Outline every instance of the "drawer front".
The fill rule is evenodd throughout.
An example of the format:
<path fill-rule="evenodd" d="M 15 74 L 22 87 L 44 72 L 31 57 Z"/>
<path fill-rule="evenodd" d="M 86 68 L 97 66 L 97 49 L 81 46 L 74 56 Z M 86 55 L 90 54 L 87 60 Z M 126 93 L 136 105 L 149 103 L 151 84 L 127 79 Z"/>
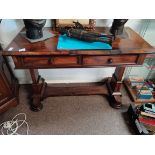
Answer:
<path fill-rule="evenodd" d="M 26 57 L 21 57 L 22 61 L 20 60 L 17 61 L 19 62 L 21 61 L 22 66 L 40 67 L 48 67 L 67 65 L 76 65 L 77 63 L 77 57 L 75 56 L 52 56 L 54 57 L 48 56 L 31 56 Z"/>
<path fill-rule="evenodd" d="M 37 56 L 33 56 L 31 57 L 23 57 L 22 61 L 23 59 L 22 63 L 25 65 L 31 66 L 31 65 L 35 66 L 36 65 L 47 65 L 49 60 L 49 59 L 48 55 L 47 57 L 43 56 L 45 57 Z"/>
<path fill-rule="evenodd" d="M 92 55 L 86 56 L 88 55 L 68 56 L 26 56 L 13 56 L 16 67 L 17 68 L 21 69 L 24 68 L 59 68 L 67 68 L 71 67 L 76 68 L 84 67 L 107 66 L 127 65 L 138 65 L 142 64 L 144 57 L 142 57 L 139 55 L 134 54 L 132 55 L 115 55 L 109 56 L 105 55 L 97 56 Z"/>
<path fill-rule="evenodd" d="M 115 65 L 128 64 L 126 65 L 131 64 L 136 64 L 138 59 L 138 55 L 121 55 L 119 56 L 84 56 L 83 59 L 83 64 L 86 65 L 94 65 L 98 66 L 103 65 Z"/>
<path fill-rule="evenodd" d="M 62 57 L 58 56 L 60 57 L 53 57 L 52 62 L 53 65 L 72 65 L 73 63 L 73 65 L 77 64 L 77 57 L 71 56 L 66 57 Z"/>

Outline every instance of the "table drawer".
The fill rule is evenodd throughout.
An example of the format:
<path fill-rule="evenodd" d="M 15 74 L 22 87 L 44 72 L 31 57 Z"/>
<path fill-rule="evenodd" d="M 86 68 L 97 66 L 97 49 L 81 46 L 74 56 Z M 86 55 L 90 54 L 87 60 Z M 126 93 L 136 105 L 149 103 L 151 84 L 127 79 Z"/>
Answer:
<path fill-rule="evenodd" d="M 27 66 L 32 65 L 34 66 L 35 65 L 47 65 L 49 61 L 49 57 L 47 56 L 42 56 L 44 57 L 40 56 L 31 56 L 33 57 L 27 56 L 29 57 L 23 57 L 22 61 L 23 59 L 22 63 L 23 62 L 24 65 L 29 65 Z"/>
<path fill-rule="evenodd" d="M 83 64 L 86 65 L 97 65 L 95 66 L 104 65 L 112 65 L 127 64 L 136 64 L 138 59 L 138 55 L 121 55 L 119 56 L 84 56 L 83 59 Z"/>
<path fill-rule="evenodd" d="M 75 64 L 73 65 L 77 64 L 77 57 L 73 56 L 65 56 L 61 57 L 63 56 L 59 56 L 57 57 L 53 57 L 52 62 L 53 65 L 70 65 Z"/>
<path fill-rule="evenodd" d="M 77 57 L 75 56 L 51 56 L 53 57 L 49 56 L 29 56 L 25 57 L 21 57 L 22 59 L 22 61 L 21 62 L 23 66 L 29 66 L 34 67 L 32 66 L 36 67 L 34 66 L 39 67 L 47 67 L 67 65 L 77 65 Z"/>
<path fill-rule="evenodd" d="M 86 55 L 70 56 L 71 55 L 61 56 L 23 56 L 13 57 L 14 59 L 15 64 L 16 68 L 67 68 L 71 67 L 76 68 L 83 67 L 108 66 L 127 65 L 140 65 L 142 64 L 145 57 L 141 57 L 140 55 L 133 54 L 131 55 L 111 55 L 113 56 L 107 55 L 102 55 L 98 56 L 90 55 L 91 56 Z"/>

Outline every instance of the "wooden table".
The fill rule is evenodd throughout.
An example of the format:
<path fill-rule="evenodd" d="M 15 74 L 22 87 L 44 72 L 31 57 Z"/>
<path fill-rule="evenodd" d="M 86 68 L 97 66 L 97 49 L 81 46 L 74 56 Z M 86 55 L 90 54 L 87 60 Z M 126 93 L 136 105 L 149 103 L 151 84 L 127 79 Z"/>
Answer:
<path fill-rule="evenodd" d="M 142 65 L 147 54 L 155 53 L 153 47 L 149 44 L 135 32 L 129 28 L 124 29 L 128 37 L 122 38 L 116 38 L 112 44 L 113 50 L 57 50 L 57 45 L 59 33 L 52 31 L 58 36 L 39 42 L 35 43 L 31 43 L 28 41 L 19 33 L 14 39 L 5 51 L 1 52 L 3 56 L 12 56 L 16 69 L 29 69 L 31 76 L 33 82 L 32 85 L 33 94 L 31 95 L 32 99 L 31 104 L 31 108 L 33 111 L 37 111 L 41 110 L 43 106 L 40 102 L 44 99 L 51 96 L 76 95 L 94 95 L 98 94 L 107 96 L 110 102 L 110 105 L 115 108 L 121 108 L 121 93 L 120 91 L 122 83 L 122 79 L 124 71 L 126 66 L 135 66 Z M 105 85 L 86 86 L 72 87 L 50 87 L 45 81 L 38 73 L 38 69 L 57 68 L 75 68 L 106 67 L 116 67 L 115 71 L 112 78 L 107 78 L 104 82 Z M 109 32 L 109 28 L 96 28 L 96 31 L 101 32 Z M 20 52 L 18 50 L 23 48 L 27 50 Z M 9 51 L 10 48 L 13 48 L 13 50 Z"/>

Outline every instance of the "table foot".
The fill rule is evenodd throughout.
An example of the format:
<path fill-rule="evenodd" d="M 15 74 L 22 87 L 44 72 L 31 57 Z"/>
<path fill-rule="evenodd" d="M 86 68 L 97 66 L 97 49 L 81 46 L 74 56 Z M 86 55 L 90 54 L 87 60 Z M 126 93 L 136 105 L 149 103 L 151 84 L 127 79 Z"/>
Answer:
<path fill-rule="evenodd" d="M 35 95 L 32 97 L 32 101 L 30 105 L 30 109 L 35 112 L 37 112 L 43 109 L 43 105 L 42 105 L 40 96 L 39 95 Z"/>
<path fill-rule="evenodd" d="M 36 112 L 41 111 L 43 108 L 43 104 L 40 104 L 40 105 L 36 107 L 32 105 L 30 107 L 31 111 Z"/>
<path fill-rule="evenodd" d="M 121 100 L 121 96 L 110 96 L 109 98 L 109 102 L 111 107 L 116 109 L 120 109 L 122 106 Z"/>

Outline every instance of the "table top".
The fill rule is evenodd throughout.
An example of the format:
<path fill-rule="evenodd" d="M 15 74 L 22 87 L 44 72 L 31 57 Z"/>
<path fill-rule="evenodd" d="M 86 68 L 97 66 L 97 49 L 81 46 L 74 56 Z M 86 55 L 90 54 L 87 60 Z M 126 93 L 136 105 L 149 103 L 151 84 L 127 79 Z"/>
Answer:
<path fill-rule="evenodd" d="M 112 54 L 136 54 L 134 53 L 141 54 L 148 54 L 155 53 L 155 49 L 148 43 L 138 34 L 130 28 L 128 27 L 125 28 L 126 37 L 121 38 L 117 38 L 113 41 L 112 46 L 112 50 L 59 50 L 58 51 L 57 46 L 59 35 L 56 31 L 52 31 L 51 28 L 44 28 L 51 32 L 52 32 L 57 35 L 56 36 L 52 38 L 50 38 L 46 40 L 34 43 L 31 43 L 27 40 L 19 33 L 17 35 L 9 45 L 2 53 L 2 55 L 50 55 L 57 55 L 80 54 L 87 55 L 87 54 L 91 55 L 92 54 L 98 55 L 103 54 L 107 55 Z M 109 28 L 107 27 L 100 27 L 96 28 L 95 27 L 95 31 L 105 33 L 109 33 Z M 25 51 L 23 51 L 19 52 L 19 49 L 23 49 L 24 47 Z M 10 52 L 9 49 L 12 48 L 12 49 Z"/>

